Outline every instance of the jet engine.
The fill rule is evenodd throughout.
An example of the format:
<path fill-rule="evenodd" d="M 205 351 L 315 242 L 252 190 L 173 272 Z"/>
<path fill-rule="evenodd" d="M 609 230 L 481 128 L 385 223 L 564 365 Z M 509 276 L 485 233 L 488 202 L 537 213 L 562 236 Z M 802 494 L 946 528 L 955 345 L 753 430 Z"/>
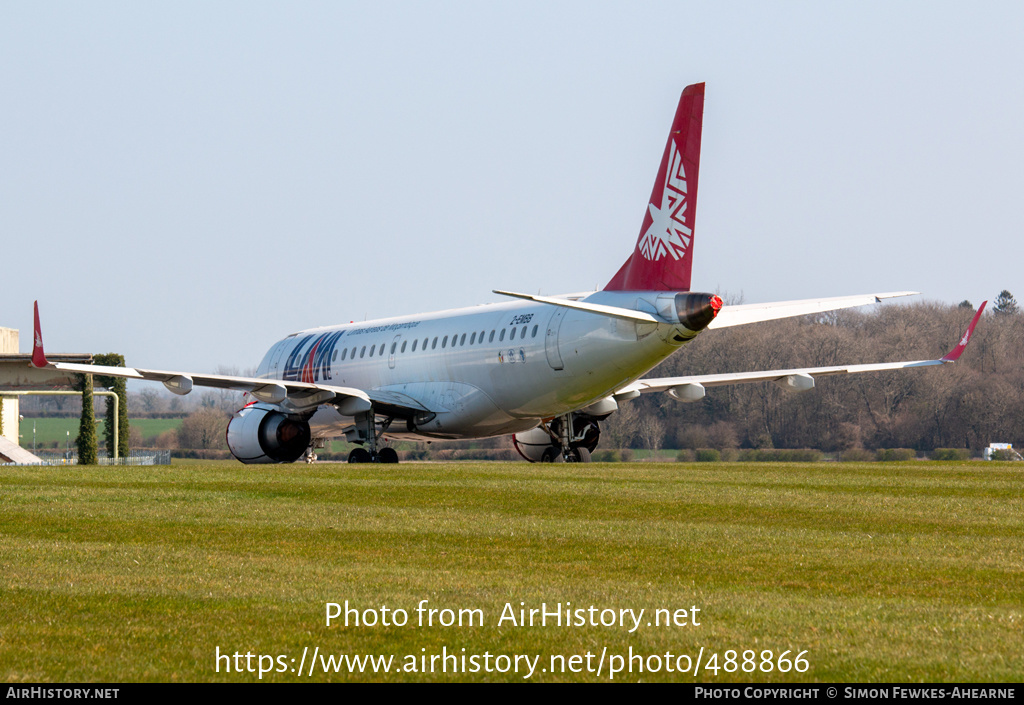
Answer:
<path fill-rule="evenodd" d="M 290 463 L 298 459 L 309 446 L 311 435 L 310 426 L 306 420 L 284 414 L 271 405 L 255 403 L 242 408 L 231 419 L 227 428 L 227 443 L 232 454 L 240 461 L 247 464 L 268 463 Z"/>
<path fill-rule="evenodd" d="M 528 431 L 514 434 L 513 443 L 520 455 L 530 462 L 546 462 L 544 455 L 549 449 L 559 450 L 559 445 L 555 439 L 561 437 L 561 427 L 562 419 L 559 417 Z M 600 431 L 598 419 L 576 411 L 573 415 L 573 431 L 570 448 L 584 448 L 589 452 L 595 451 L 599 441 Z"/>

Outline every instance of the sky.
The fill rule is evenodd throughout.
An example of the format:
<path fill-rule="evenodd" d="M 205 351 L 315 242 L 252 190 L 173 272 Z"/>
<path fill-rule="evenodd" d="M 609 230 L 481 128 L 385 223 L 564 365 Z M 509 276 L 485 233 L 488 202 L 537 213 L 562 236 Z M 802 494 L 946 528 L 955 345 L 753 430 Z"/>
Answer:
<path fill-rule="evenodd" d="M 200 372 L 255 367 L 273 341 L 300 329 L 500 301 L 491 289 L 553 294 L 602 288 L 634 248 L 679 94 L 688 83 L 707 82 L 692 286 L 753 302 L 904 290 L 922 291 L 921 300 L 980 303 L 1007 288 L 1024 301 L 1020 215 L 1024 181 L 1024 2 L 896 2 L 184 2 L 5 2 L 0 5 L 0 249 L 3 277 L 0 326 L 20 328 L 23 352 L 31 345 L 32 301 L 39 300 L 48 352 L 121 352 L 132 367 Z"/>

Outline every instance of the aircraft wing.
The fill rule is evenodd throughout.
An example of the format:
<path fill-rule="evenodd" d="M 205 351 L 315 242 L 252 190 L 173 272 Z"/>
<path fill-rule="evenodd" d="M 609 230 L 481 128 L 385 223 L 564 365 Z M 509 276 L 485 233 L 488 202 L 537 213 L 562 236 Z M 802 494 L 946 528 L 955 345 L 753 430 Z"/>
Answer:
<path fill-rule="evenodd" d="M 953 349 L 940 359 L 884 363 L 799 368 L 789 369 L 642 379 L 620 388 L 613 395 L 618 399 L 629 399 L 644 393 L 667 391 L 674 398 L 684 401 L 696 401 L 704 397 L 704 387 L 771 381 L 790 391 L 802 391 L 815 387 L 815 377 L 932 366 L 955 362 L 960 356 L 973 334 L 974 329 L 988 301 L 982 303 L 963 336 Z"/>
<path fill-rule="evenodd" d="M 370 394 L 360 389 L 312 383 L 222 375 L 153 370 L 72 363 L 50 362 L 45 358 L 39 321 L 38 303 L 35 309 L 32 366 L 69 372 L 162 382 L 170 391 L 180 395 L 189 393 L 194 386 L 199 386 L 248 392 L 260 401 L 277 404 L 282 403 L 297 410 L 305 410 L 330 401 L 344 415 L 354 415 L 371 409 Z"/>
<path fill-rule="evenodd" d="M 343 415 L 353 415 L 370 409 L 370 395 L 359 389 L 329 385 L 223 375 L 154 370 L 69 363 L 47 363 L 44 367 L 69 372 L 162 382 L 169 390 L 177 394 L 188 394 L 194 386 L 224 389 L 251 393 L 258 400 L 269 403 L 286 403 L 297 410 L 313 407 L 323 403 L 335 403 Z"/>
<path fill-rule="evenodd" d="M 764 303 L 723 306 L 715 318 L 706 328 L 713 329 L 824 312 L 878 303 L 885 299 L 919 294 L 921 292 L 904 291 L 873 294 Z"/>

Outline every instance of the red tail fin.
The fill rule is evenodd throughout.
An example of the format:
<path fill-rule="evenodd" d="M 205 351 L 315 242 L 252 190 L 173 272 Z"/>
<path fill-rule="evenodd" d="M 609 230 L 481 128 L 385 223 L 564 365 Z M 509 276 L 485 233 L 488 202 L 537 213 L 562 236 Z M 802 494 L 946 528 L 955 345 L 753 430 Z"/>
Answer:
<path fill-rule="evenodd" d="M 34 302 L 34 320 L 33 351 L 31 361 L 32 366 L 38 368 L 46 367 L 49 363 L 46 359 L 43 346 L 38 308 L 38 302 Z"/>
<path fill-rule="evenodd" d="M 634 252 L 606 286 L 605 290 L 641 290 L 690 291 L 692 251 L 698 180 L 700 148 L 705 83 L 698 83 L 685 88 L 681 96 L 641 230 Z"/>

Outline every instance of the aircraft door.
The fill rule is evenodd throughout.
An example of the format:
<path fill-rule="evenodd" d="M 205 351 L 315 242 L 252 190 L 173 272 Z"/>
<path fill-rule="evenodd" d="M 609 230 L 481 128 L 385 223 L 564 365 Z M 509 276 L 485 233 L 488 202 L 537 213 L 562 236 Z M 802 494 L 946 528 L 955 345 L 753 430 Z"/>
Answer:
<path fill-rule="evenodd" d="M 389 358 L 389 368 L 394 370 L 395 366 L 395 361 L 396 353 L 399 351 L 401 343 L 401 335 L 396 335 L 391 345 L 390 353 Z"/>
<path fill-rule="evenodd" d="M 269 368 L 269 379 L 282 379 L 282 371 L 280 368 L 280 364 L 286 350 L 289 346 L 289 343 L 293 342 L 294 338 L 289 338 L 279 343 L 271 355 L 271 360 Z"/>
<path fill-rule="evenodd" d="M 545 347 L 547 359 L 553 370 L 562 370 L 564 365 L 558 349 L 558 337 L 561 324 L 569 309 L 564 307 L 558 306 L 548 322 L 545 339 Z"/>

